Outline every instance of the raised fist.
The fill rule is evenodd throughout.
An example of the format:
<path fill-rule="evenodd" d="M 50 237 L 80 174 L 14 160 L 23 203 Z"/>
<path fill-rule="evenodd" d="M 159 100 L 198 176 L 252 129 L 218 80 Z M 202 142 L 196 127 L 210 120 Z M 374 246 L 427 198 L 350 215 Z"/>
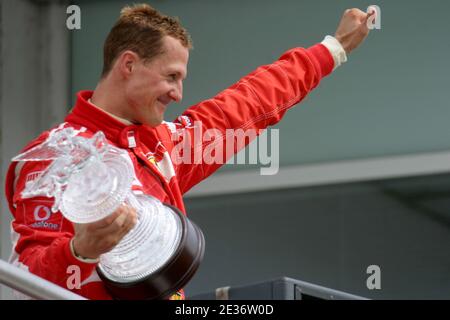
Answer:
<path fill-rule="evenodd" d="M 354 8 L 345 11 L 338 26 L 337 30 L 335 34 L 335 38 L 340 42 L 347 54 L 348 54 L 359 46 L 364 40 L 368 35 L 370 30 L 367 22 L 370 17 L 375 14 L 375 11 L 371 11 L 370 13 L 366 13 L 358 9 Z"/>

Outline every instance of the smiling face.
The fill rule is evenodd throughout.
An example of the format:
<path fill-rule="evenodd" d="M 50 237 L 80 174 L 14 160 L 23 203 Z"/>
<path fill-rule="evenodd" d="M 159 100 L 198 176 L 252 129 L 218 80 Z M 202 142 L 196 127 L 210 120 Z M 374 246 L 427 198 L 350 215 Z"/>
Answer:
<path fill-rule="evenodd" d="M 166 36 L 162 39 L 163 43 L 163 52 L 147 63 L 136 55 L 125 62 L 125 92 L 126 109 L 127 118 L 135 123 L 148 125 L 154 127 L 162 123 L 167 106 L 173 101 L 178 102 L 182 100 L 183 86 L 183 81 L 186 77 L 189 54 L 189 50 L 182 45 L 180 41 L 170 36 Z"/>

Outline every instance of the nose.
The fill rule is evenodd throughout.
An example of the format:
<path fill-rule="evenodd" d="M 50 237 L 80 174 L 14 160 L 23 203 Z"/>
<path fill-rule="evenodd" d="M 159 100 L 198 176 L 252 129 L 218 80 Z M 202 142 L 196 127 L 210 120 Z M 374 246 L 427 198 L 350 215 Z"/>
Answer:
<path fill-rule="evenodd" d="M 183 86 L 181 81 L 179 81 L 169 93 L 170 98 L 174 101 L 176 102 L 180 102 L 182 99 L 183 90 Z"/>

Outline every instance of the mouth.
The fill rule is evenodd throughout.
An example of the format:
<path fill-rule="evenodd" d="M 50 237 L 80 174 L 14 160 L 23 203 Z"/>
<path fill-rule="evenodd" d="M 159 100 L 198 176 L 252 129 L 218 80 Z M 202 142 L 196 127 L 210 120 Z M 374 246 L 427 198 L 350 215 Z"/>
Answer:
<path fill-rule="evenodd" d="M 170 98 L 165 97 L 161 97 L 157 99 L 158 102 L 164 106 L 165 109 L 169 104 L 170 104 L 171 100 Z"/>

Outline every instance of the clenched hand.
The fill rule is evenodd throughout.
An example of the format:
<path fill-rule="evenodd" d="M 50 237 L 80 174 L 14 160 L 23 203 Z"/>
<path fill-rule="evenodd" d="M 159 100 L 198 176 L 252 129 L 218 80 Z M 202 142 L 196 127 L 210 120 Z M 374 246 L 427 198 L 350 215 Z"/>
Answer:
<path fill-rule="evenodd" d="M 137 221 L 137 214 L 134 209 L 125 205 L 122 205 L 113 213 L 109 216 L 97 222 L 86 224 L 74 224 L 75 234 L 73 241 L 73 248 L 76 254 L 85 258 L 96 259 L 102 254 L 112 250 L 120 241 L 135 225 Z"/>
<path fill-rule="evenodd" d="M 347 54 L 348 54 L 359 46 L 364 40 L 368 35 L 370 30 L 367 25 L 368 19 L 376 12 L 366 13 L 356 8 L 345 10 L 337 29 L 335 34 L 335 38 L 340 42 Z"/>

